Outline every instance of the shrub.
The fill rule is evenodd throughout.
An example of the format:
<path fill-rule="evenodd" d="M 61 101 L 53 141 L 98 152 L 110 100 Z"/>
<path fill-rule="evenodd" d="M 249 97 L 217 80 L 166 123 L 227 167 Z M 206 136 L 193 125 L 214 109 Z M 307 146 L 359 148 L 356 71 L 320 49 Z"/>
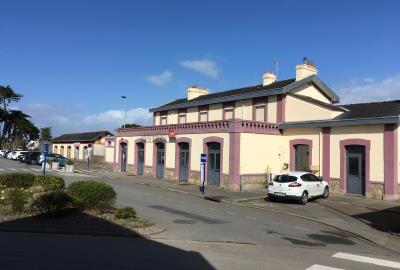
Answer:
<path fill-rule="evenodd" d="M 24 190 L 20 189 L 10 189 L 7 194 L 6 198 L 10 205 L 13 212 L 22 213 L 25 209 L 25 205 L 30 197 L 32 196 L 32 194 Z"/>
<path fill-rule="evenodd" d="M 69 195 L 63 191 L 61 190 L 56 190 L 40 194 L 33 202 L 32 204 L 32 208 L 38 211 L 43 214 L 50 214 L 55 213 L 61 210 L 67 206 L 71 201 L 71 199 Z"/>
<path fill-rule="evenodd" d="M 35 184 L 43 186 L 47 191 L 49 190 L 53 190 L 64 189 L 65 187 L 65 183 L 62 177 L 51 175 L 39 175 L 41 176 L 37 176 L 35 180 Z"/>
<path fill-rule="evenodd" d="M 66 165 L 73 165 L 74 164 L 72 160 L 68 159 L 66 162 Z"/>
<path fill-rule="evenodd" d="M 26 188 L 31 187 L 34 183 L 36 177 L 34 174 L 26 173 L 6 173 L 8 174 L 4 174 L 0 175 L 0 185 L 4 186 L 8 188 Z"/>
<path fill-rule="evenodd" d="M 111 186 L 101 182 L 91 181 L 79 181 L 73 183 L 69 185 L 68 190 L 69 194 L 77 205 L 85 209 L 96 208 L 102 208 L 111 206 L 114 201 L 116 197 L 116 193 Z"/>
<path fill-rule="evenodd" d="M 115 212 L 114 217 L 118 219 L 129 219 L 134 218 L 136 217 L 136 213 L 134 209 L 131 207 L 124 207 L 119 209 Z"/>

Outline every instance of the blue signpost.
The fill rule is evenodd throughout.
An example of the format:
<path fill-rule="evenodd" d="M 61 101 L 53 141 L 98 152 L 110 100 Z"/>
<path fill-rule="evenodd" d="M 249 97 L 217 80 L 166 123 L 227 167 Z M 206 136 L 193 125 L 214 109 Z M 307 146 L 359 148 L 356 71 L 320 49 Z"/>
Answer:
<path fill-rule="evenodd" d="M 49 149 L 49 145 L 50 144 L 46 143 L 44 145 L 44 159 L 42 167 L 43 167 L 43 175 L 47 174 L 46 173 L 46 164 L 47 156 Z"/>
<path fill-rule="evenodd" d="M 203 153 L 202 152 L 200 159 L 200 174 L 201 184 L 199 188 L 203 195 L 205 192 L 205 182 L 206 176 L 205 178 L 206 171 L 205 171 L 207 159 L 207 155 Z"/>

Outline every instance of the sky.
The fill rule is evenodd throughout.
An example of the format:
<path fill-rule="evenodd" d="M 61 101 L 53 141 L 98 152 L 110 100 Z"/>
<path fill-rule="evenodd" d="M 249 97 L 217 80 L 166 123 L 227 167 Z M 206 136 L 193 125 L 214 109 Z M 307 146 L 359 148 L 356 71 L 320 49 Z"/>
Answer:
<path fill-rule="evenodd" d="M 263 72 L 275 70 L 274 60 L 280 60 L 278 78 L 282 80 L 295 77 L 295 65 L 302 62 L 303 57 L 313 60 L 318 68 L 318 76 L 341 96 L 341 103 L 350 103 L 383 100 L 400 99 L 400 1 L 255 1 L 251 0 L 243 1 L 160 1 L 44 0 L 0 0 L 1 19 L 0 28 L 0 85 L 9 85 L 25 97 L 17 104 L 13 104 L 13 108 L 20 109 L 32 116 L 32 121 L 40 127 L 52 126 L 54 136 L 64 133 L 107 129 L 112 131 L 122 125 L 125 105 L 121 96 L 126 96 L 127 122 L 146 125 L 152 123 L 148 109 L 185 96 L 187 87 L 191 85 L 206 87 L 212 93 L 261 83 Z"/>

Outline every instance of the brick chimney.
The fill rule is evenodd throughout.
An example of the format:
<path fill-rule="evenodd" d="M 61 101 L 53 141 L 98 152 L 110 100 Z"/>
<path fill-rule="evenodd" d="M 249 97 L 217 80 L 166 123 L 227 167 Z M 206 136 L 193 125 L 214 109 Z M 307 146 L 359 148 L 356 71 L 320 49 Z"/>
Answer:
<path fill-rule="evenodd" d="M 200 88 L 196 85 L 192 86 L 190 86 L 187 91 L 188 94 L 187 99 L 190 100 L 198 97 L 204 95 L 208 94 L 208 90 L 204 87 L 202 89 Z"/>
<path fill-rule="evenodd" d="M 263 76 L 263 86 L 265 86 L 273 83 L 277 81 L 277 78 L 275 74 L 271 72 L 267 71 Z"/>
<path fill-rule="evenodd" d="M 307 59 L 308 58 L 303 58 L 303 64 L 300 64 L 296 66 L 296 81 L 298 81 L 310 76 L 315 75 L 317 75 L 318 70 L 315 66 L 314 62 Z"/>

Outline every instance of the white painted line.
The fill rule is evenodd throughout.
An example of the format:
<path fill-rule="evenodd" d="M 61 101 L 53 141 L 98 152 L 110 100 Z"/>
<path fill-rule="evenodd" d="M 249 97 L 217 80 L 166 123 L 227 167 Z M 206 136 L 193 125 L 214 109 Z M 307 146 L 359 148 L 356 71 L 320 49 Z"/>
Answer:
<path fill-rule="evenodd" d="M 235 215 L 235 213 L 233 212 L 227 211 L 225 212 L 229 215 Z"/>
<path fill-rule="evenodd" d="M 321 265 L 315 264 L 306 269 L 307 270 L 343 270 L 345 269 L 332 267 Z"/>
<path fill-rule="evenodd" d="M 21 168 L 22 171 L 30 171 L 30 170 L 25 168 Z"/>
<path fill-rule="evenodd" d="M 379 259 L 370 257 L 355 255 L 347 253 L 338 252 L 331 257 L 337 258 L 354 261 L 365 263 L 367 263 L 391 268 L 400 269 L 400 262 L 391 261 L 387 260 Z"/>
<path fill-rule="evenodd" d="M 43 171 L 40 169 L 32 168 L 29 170 L 38 171 Z"/>
<path fill-rule="evenodd" d="M 277 225 L 282 225 L 282 223 L 278 222 L 270 221 L 270 223 Z"/>
<path fill-rule="evenodd" d="M 0 167 L 0 171 L 5 171 L 5 169 L 1 168 Z"/>
<path fill-rule="evenodd" d="M 18 169 L 12 168 L 8 168 L 8 170 L 14 171 L 18 171 Z"/>
<path fill-rule="evenodd" d="M 257 220 L 257 218 L 249 216 L 246 216 L 246 218 L 253 220 Z"/>

